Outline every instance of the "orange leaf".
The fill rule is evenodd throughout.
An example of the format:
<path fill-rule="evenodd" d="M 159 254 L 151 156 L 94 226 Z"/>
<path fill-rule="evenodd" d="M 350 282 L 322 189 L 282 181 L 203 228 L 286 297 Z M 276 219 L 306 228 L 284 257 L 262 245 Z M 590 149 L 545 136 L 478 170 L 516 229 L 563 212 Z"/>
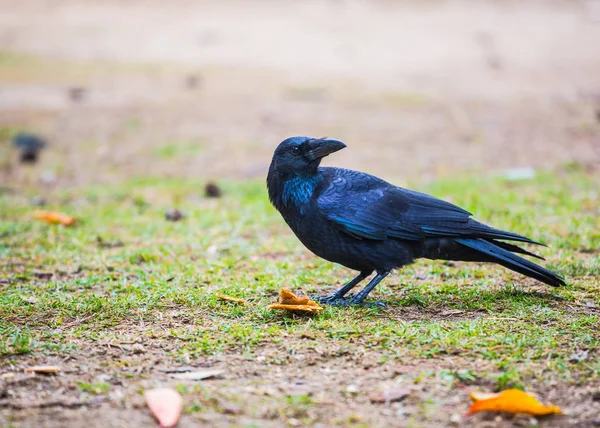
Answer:
<path fill-rule="evenodd" d="M 144 396 L 147 404 L 152 413 L 160 424 L 160 427 L 168 428 L 177 425 L 183 406 L 183 400 L 180 394 L 175 390 L 168 388 L 159 388 L 145 391 Z"/>
<path fill-rule="evenodd" d="M 317 313 L 323 309 L 318 303 L 309 300 L 308 297 L 298 297 L 289 290 L 285 289 L 280 290 L 279 302 L 269 306 L 270 309 L 277 309 L 313 313 Z"/>
<path fill-rule="evenodd" d="M 299 297 L 287 289 L 282 289 L 280 292 L 279 303 L 286 305 L 307 305 L 309 301 L 309 297 Z"/>
<path fill-rule="evenodd" d="M 482 411 L 508 412 L 509 413 L 524 413 L 537 416 L 556 414 L 562 414 L 561 409 L 556 406 L 544 406 L 533 396 L 517 389 L 510 389 L 486 398 L 482 393 L 471 393 L 470 396 L 475 402 L 470 408 L 468 413 L 471 414 Z"/>
<path fill-rule="evenodd" d="M 311 305 L 290 305 L 284 304 L 277 303 L 269 305 L 269 309 L 277 309 L 293 311 L 297 311 L 313 313 L 318 313 L 322 308 L 317 306 Z"/>
<path fill-rule="evenodd" d="M 34 213 L 34 217 L 45 222 L 53 224 L 60 224 L 66 226 L 71 226 L 75 224 L 76 220 L 75 218 L 62 213 L 56 212 L 43 211 L 39 211 Z"/>
<path fill-rule="evenodd" d="M 239 303 L 245 303 L 247 302 L 243 299 L 240 299 L 236 298 L 221 294 L 216 294 L 216 297 L 222 300 L 224 300 Z"/>

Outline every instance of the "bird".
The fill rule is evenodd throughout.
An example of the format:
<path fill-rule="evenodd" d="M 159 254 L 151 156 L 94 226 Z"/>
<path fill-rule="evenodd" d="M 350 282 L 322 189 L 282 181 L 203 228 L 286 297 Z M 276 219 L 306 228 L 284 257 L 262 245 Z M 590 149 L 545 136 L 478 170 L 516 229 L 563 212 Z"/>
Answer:
<path fill-rule="evenodd" d="M 46 142 L 40 137 L 36 135 L 28 133 L 19 133 L 13 137 L 13 144 L 19 151 L 19 158 L 21 163 L 37 163 L 39 152 L 46 147 Z"/>
<path fill-rule="evenodd" d="M 347 147 L 345 143 L 337 139 L 296 136 L 285 139 L 275 149 L 266 179 L 269 199 L 299 240 L 315 255 L 358 272 L 356 276 L 331 295 L 317 298 L 320 303 L 338 306 L 369 305 L 365 300 L 371 291 L 394 270 L 402 268 L 421 258 L 437 260 L 495 263 L 554 287 L 566 285 L 562 277 L 516 254 L 543 258 L 513 243 L 544 245 L 519 234 L 494 228 L 473 219 L 471 213 L 453 204 L 426 194 L 396 186 L 375 176 L 362 172 L 341 168 L 319 166 L 323 158 Z M 347 293 L 374 273 L 376 274 L 361 291 L 355 294 Z"/>

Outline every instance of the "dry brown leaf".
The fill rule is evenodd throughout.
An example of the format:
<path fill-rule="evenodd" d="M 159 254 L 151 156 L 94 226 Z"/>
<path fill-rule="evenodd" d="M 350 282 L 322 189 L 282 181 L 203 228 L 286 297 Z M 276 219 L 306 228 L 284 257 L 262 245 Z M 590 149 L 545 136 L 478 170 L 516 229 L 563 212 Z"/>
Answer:
<path fill-rule="evenodd" d="M 190 372 L 178 373 L 171 374 L 171 377 L 178 379 L 185 380 L 200 380 L 207 379 L 219 376 L 225 372 L 224 370 L 206 370 L 204 371 L 194 371 Z"/>
<path fill-rule="evenodd" d="M 145 390 L 144 396 L 147 404 L 152 413 L 159 423 L 161 428 L 168 428 L 176 426 L 179 420 L 183 405 L 183 400 L 180 394 L 176 391 L 170 388 L 158 388 L 146 391 Z"/>
<path fill-rule="evenodd" d="M 300 298 L 287 289 L 283 289 L 280 291 L 279 302 L 274 304 L 269 305 L 269 309 L 277 309 L 310 313 L 319 313 L 323 308 L 318 303 L 309 300 L 308 297 L 304 297 Z"/>
<path fill-rule="evenodd" d="M 471 398 L 475 401 L 467 413 L 471 414 L 482 411 L 506 412 L 515 414 L 522 413 L 539 416 L 563 413 L 560 408 L 556 406 L 543 406 L 534 396 L 517 389 L 510 389 L 501 392 L 490 397 L 484 394 L 475 392 L 470 394 Z"/>
<path fill-rule="evenodd" d="M 21 295 L 20 298 L 24 301 L 31 304 L 34 304 L 38 302 L 37 298 L 33 296 L 27 296 Z"/>
<path fill-rule="evenodd" d="M 61 371 L 61 368 L 57 366 L 43 365 L 39 365 L 41 366 L 34 366 L 25 368 L 24 371 L 30 373 L 45 373 L 43 374 L 57 373 Z"/>
<path fill-rule="evenodd" d="M 239 303 L 246 303 L 246 300 L 242 299 L 236 298 L 222 294 L 216 294 L 216 297 L 222 300 Z"/>
<path fill-rule="evenodd" d="M 45 222 L 52 224 L 60 224 L 66 226 L 71 226 L 75 224 L 76 220 L 75 218 L 62 213 L 57 212 L 43 211 L 39 211 L 34 213 L 34 217 Z"/>

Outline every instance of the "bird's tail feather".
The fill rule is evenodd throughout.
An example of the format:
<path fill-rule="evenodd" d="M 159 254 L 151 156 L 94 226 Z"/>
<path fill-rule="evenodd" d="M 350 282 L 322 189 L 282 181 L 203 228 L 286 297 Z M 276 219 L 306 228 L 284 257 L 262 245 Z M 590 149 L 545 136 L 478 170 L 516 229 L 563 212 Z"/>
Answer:
<path fill-rule="evenodd" d="M 537 258 L 541 260 L 545 260 L 544 258 L 534 253 L 528 251 L 516 245 L 490 239 L 487 241 L 490 242 L 497 246 L 514 253 L 517 253 L 526 255 Z"/>
<path fill-rule="evenodd" d="M 565 285 L 564 281 L 561 277 L 550 271 L 532 262 L 514 254 L 510 251 L 533 255 L 518 247 L 511 244 L 495 242 L 491 242 L 483 239 L 463 238 L 455 238 L 454 241 L 464 246 L 472 249 L 485 255 L 495 262 L 507 268 L 527 276 L 538 280 L 552 286 L 558 286 Z"/>

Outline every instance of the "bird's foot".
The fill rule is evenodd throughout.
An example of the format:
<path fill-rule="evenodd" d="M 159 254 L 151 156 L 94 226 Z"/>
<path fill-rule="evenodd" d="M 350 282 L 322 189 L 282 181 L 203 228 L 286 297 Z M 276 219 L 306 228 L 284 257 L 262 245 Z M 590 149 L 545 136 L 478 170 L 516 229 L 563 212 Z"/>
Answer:
<path fill-rule="evenodd" d="M 355 294 L 350 294 L 344 297 L 338 296 L 334 294 L 333 295 L 314 298 L 319 303 L 326 304 L 332 306 L 346 307 L 351 306 L 360 306 L 370 308 L 385 308 L 385 303 L 380 301 L 372 302 L 359 301 L 355 299 Z"/>
<path fill-rule="evenodd" d="M 353 295 L 348 295 L 347 297 L 343 297 L 335 294 L 321 297 L 316 297 L 314 300 L 319 303 L 334 306 L 348 306 Z"/>

